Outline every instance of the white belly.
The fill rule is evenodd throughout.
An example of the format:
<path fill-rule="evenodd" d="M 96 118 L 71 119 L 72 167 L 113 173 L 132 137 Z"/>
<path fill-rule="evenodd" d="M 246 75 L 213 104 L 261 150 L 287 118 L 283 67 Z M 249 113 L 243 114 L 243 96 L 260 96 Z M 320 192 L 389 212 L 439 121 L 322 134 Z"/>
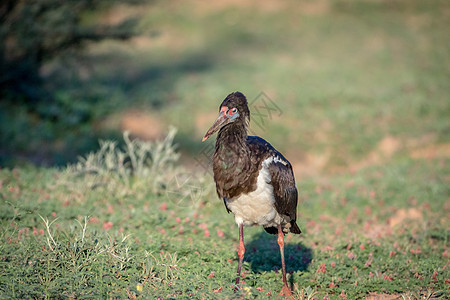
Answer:
<path fill-rule="evenodd" d="M 281 218 L 275 208 L 275 201 L 273 193 L 273 188 L 271 184 L 271 177 L 267 167 L 273 160 L 273 158 L 269 158 L 262 163 L 262 167 L 257 179 L 257 186 L 256 190 L 247 194 L 244 194 L 234 198 L 226 200 L 227 206 L 235 215 L 235 220 L 238 225 L 242 224 L 247 226 L 256 225 L 261 225 L 265 227 L 277 226 L 281 222 Z"/>

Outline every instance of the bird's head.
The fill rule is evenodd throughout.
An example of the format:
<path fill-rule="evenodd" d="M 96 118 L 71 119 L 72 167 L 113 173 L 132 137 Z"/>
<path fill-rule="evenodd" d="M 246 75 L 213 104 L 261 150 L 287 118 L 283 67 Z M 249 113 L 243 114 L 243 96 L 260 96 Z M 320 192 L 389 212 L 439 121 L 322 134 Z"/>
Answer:
<path fill-rule="evenodd" d="M 222 128 L 228 125 L 233 124 L 244 126 L 246 128 L 249 122 L 250 118 L 250 113 L 247 102 L 246 98 L 241 92 L 235 92 L 230 94 L 226 97 L 222 103 L 219 108 L 219 116 L 211 127 L 204 136 L 202 141 L 204 141 L 210 137 L 213 134 Z"/>

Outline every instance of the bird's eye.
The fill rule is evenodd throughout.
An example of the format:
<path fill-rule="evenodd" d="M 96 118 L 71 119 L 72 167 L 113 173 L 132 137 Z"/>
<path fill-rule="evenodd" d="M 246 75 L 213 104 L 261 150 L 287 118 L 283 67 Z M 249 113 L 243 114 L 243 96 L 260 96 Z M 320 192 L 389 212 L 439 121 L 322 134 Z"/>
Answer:
<path fill-rule="evenodd" d="M 235 114 L 237 112 L 237 108 L 234 108 L 230 110 L 228 114 L 231 115 Z"/>

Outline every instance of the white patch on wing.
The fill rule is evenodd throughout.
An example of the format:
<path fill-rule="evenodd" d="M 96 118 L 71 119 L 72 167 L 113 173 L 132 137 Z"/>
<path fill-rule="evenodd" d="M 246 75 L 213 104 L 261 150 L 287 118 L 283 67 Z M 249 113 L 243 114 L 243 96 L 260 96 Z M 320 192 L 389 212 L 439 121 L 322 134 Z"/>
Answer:
<path fill-rule="evenodd" d="M 257 186 L 256 190 L 247 194 L 243 194 L 234 198 L 226 200 L 227 206 L 235 215 L 235 220 L 237 224 L 243 224 L 247 226 L 256 225 L 260 225 L 267 227 L 276 226 L 281 223 L 282 218 L 275 209 L 275 200 L 273 192 L 273 186 L 270 184 L 271 180 L 271 176 L 268 168 L 271 163 L 280 161 L 281 163 L 285 162 L 277 157 L 270 157 L 263 161 L 257 180 Z"/>
<path fill-rule="evenodd" d="M 288 162 L 284 160 L 277 156 L 273 158 L 273 160 L 275 163 L 279 162 L 284 165 L 287 166 L 288 166 Z"/>

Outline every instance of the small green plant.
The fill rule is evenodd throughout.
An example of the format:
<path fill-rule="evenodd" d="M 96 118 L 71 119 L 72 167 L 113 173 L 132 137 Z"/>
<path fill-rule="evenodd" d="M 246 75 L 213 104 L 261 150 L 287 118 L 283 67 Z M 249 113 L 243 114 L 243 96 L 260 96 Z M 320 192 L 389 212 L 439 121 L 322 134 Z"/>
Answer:
<path fill-rule="evenodd" d="M 317 298 L 317 291 L 313 290 L 310 286 L 308 286 L 305 288 L 299 288 L 298 284 L 294 284 L 294 297 L 295 299 L 304 300 L 312 300 Z"/>
<path fill-rule="evenodd" d="M 178 258 L 176 252 L 172 254 L 173 253 L 167 252 L 159 252 L 159 258 L 152 253 L 146 251 L 145 254 L 146 258 L 151 258 L 151 262 L 149 263 L 150 267 L 149 268 L 150 270 L 155 269 L 159 269 L 161 273 L 159 276 L 159 279 L 168 282 L 179 278 L 177 272 L 179 269 L 179 263 L 184 258 Z"/>
<path fill-rule="evenodd" d="M 155 193 L 161 190 L 164 183 L 174 176 L 177 172 L 173 164 L 178 160 L 179 156 L 173 144 L 173 140 L 177 130 L 171 127 L 165 139 L 156 142 L 144 141 L 137 139 L 130 139 L 130 135 L 127 131 L 123 133 L 124 146 L 121 149 L 116 141 L 106 140 L 100 142 L 100 149 L 87 155 L 84 157 L 80 157 L 78 163 L 68 166 L 65 173 L 67 175 L 60 178 L 60 183 L 70 186 L 74 183 L 74 178 L 81 178 L 81 182 L 87 184 L 90 189 L 102 187 L 111 190 L 115 190 L 122 194 L 141 189 L 149 189 Z"/>

